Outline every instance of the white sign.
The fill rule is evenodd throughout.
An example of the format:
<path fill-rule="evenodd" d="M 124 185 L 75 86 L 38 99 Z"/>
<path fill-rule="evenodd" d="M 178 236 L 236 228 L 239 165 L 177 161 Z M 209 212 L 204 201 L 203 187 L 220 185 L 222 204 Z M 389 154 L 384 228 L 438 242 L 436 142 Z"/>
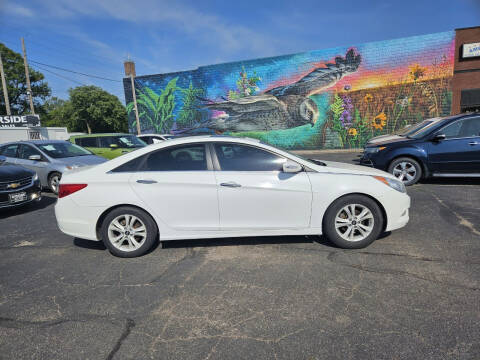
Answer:
<path fill-rule="evenodd" d="M 480 41 L 479 43 L 475 43 L 465 44 L 463 45 L 462 58 L 480 57 Z"/>
<path fill-rule="evenodd" d="M 11 127 L 31 127 L 40 126 L 40 119 L 38 115 L 27 115 L 23 116 L 7 115 L 6 116 L 0 115 L 0 128 Z"/>

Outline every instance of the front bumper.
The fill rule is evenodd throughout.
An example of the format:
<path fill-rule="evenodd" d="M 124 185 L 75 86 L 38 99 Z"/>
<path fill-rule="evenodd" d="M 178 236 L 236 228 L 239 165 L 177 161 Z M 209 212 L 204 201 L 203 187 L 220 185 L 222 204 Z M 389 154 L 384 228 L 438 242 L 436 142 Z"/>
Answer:
<path fill-rule="evenodd" d="M 39 180 L 35 180 L 31 185 L 18 189 L 6 191 L 0 191 L 0 208 L 8 208 L 20 206 L 29 203 L 33 201 L 37 201 L 41 200 L 41 188 Z M 26 200 L 18 202 L 11 203 L 9 199 L 10 199 L 9 194 L 23 193 L 21 192 L 26 192 Z"/>

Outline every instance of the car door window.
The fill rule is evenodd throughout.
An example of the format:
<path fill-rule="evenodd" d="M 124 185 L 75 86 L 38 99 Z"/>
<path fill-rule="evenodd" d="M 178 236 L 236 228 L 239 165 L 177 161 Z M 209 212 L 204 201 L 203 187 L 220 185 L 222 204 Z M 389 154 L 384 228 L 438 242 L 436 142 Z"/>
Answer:
<path fill-rule="evenodd" d="M 286 160 L 286 159 L 264 150 L 252 146 L 230 143 L 215 143 L 215 149 L 220 166 L 222 171 L 283 171 L 283 164 Z"/>
<path fill-rule="evenodd" d="M 86 137 L 84 138 L 79 138 L 75 139 L 75 143 L 78 145 L 85 147 L 97 147 L 96 138 L 94 137 Z"/>
<path fill-rule="evenodd" d="M 31 146 L 29 145 L 21 145 L 20 148 L 19 154 L 19 158 L 27 160 L 29 160 L 29 157 L 33 155 L 38 155 L 41 157 L 42 157 L 40 152 Z"/>
<path fill-rule="evenodd" d="M 460 130 L 460 137 L 475 137 L 480 136 L 480 118 L 470 118 L 463 121 L 462 122 L 462 126 Z"/>
<path fill-rule="evenodd" d="M 460 129 L 461 131 L 463 121 L 460 120 L 448 125 L 439 132 L 443 133 L 447 139 L 451 139 L 460 137 Z"/>
<path fill-rule="evenodd" d="M 7 157 L 16 158 L 17 156 L 17 152 L 19 145 L 17 144 L 10 144 L 12 145 L 7 145 L 3 147 L 2 148 L 0 154 Z"/>
<path fill-rule="evenodd" d="M 208 170 L 207 165 L 205 148 L 205 144 L 192 144 L 170 148 L 169 148 L 153 152 L 147 155 L 140 171 L 199 171 Z"/>

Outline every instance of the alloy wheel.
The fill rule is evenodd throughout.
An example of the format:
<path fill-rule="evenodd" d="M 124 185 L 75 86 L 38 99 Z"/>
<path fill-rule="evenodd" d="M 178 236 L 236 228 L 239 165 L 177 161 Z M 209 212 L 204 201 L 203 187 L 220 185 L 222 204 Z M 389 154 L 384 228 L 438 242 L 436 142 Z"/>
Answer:
<path fill-rule="evenodd" d="M 57 175 L 53 175 L 50 180 L 50 186 L 52 191 L 56 194 L 58 193 L 60 178 L 61 177 Z"/>
<path fill-rule="evenodd" d="M 117 249 L 128 252 L 137 250 L 141 247 L 147 238 L 147 229 L 145 224 L 138 217 L 127 214 L 126 214 L 115 217 L 110 223 L 108 229 L 108 238 L 111 244 Z"/>
<path fill-rule="evenodd" d="M 374 217 L 370 209 L 363 205 L 359 204 L 349 204 L 340 209 L 335 218 L 335 228 L 339 236 L 348 241 L 354 242 L 363 240 L 371 234 L 374 228 Z"/>
<path fill-rule="evenodd" d="M 403 161 L 399 163 L 393 168 L 393 175 L 401 181 L 403 182 L 407 182 L 411 181 L 416 178 L 417 171 L 415 165 L 411 163 L 406 161 Z"/>

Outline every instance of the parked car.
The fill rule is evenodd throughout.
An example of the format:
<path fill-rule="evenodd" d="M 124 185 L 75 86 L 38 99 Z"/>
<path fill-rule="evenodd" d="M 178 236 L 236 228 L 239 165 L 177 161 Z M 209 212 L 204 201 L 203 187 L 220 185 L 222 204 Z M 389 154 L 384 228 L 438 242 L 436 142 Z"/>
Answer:
<path fill-rule="evenodd" d="M 159 143 L 160 142 L 168 140 L 174 138 L 174 135 L 166 134 L 142 134 L 136 136 L 147 144 Z"/>
<path fill-rule="evenodd" d="M 409 135 L 434 122 L 442 120 L 442 118 L 430 118 L 432 119 L 427 119 L 413 125 L 409 125 L 399 130 L 393 134 L 389 134 L 377 136 L 369 139 L 365 146 L 370 146 L 377 143 L 398 139 L 403 137 L 407 137 Z"/>
<path fill-rule="evenodd" d="M 107 159 L 112 159 L 129 152 L 146 146 L 147 144 L 134 135 L 117 133 L 118 134 L 97 134 L 74 136 L 70 137 L 70 142 L 82 146 L 95 154 L 103 157 Z"/>
<path fill-rule="evenodd" d="M 89 151 L 81 147 L 62 140 L 33 140 L 29 141 L 13 142 L 4 144 L 0 146 L 0 155 L 6 156 L 6 162 L 12 164 L 19 165 L 37 172 L 42 188 L 49 188 L 53 193 L 58 193 L 58 185 L 61 177 L 64 172 L 75 168 L 94 165 L 102 163 L 106 161 L 104 158 L 94 155 Z"/>
<path fill-rule="evenodd" d="M 426 177 L 480 177 L 480 114 L 475 113 L 471 114 L 462 114 L 443 118 L 433 122 L 404 137 L 376 143 L 366 147 L 360 160 L 361 164 L 374 167 L 391 173 L 406 185 L 411 185 Z"/>
<path fill-rule="evenodd" d="M 78 169 L 68 173 L 61 180 L 58 201 L 54 209 L 60 230 L 72 236 L 97 241 L 102 240 L 114 255 L 125 257 L 139 256 L 148 251 L 158 239 L 163 240 L 248 236 L 325 234 L 335 245 L 345 248 L 359 248 L 367 246 L 383 232 L 403 227 L 409 220 L 410 197 L 406 194 L 404 185 L 392 175 L 382 171 L 356 165 L 305 159 L 251 139 L 209 136 L 179 138 L 155 144 L 86 170 Z"/>
<path fill-rule="evenodd" d="M 0 208 L 7 208 L 26 204 L 35 201 L 41 201 L 41 191 L 39 179 L 36 173 L 33 171 L 20 166 L 8 164 L 5 156 L 0 155 Z"/>

